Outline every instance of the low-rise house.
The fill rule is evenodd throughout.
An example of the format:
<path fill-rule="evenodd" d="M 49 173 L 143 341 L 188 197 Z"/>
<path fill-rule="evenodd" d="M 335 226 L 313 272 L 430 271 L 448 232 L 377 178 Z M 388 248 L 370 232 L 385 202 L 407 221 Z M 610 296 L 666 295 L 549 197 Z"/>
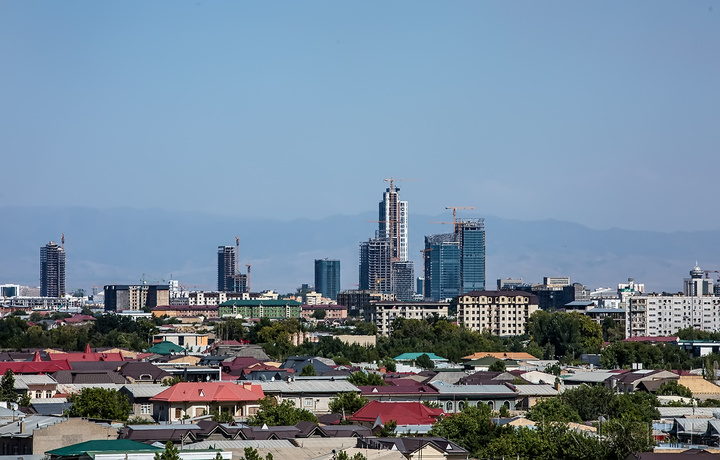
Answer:
<path fill-rule="evenodd" d="M 158 447 L 127 439 L 113 439 L 86 442 L 48 451 L 47 454 L 51 460 L 116 460 L 120 458 L 126 460 L 153 460 L 154 456 L 163 452 L 164 448 Z M 220 451 L 213 448 L 209 449 L 179 450 L 178 454 L 181 460 L 214 460 L 219 455 L 224 460 L 232 460 L 232 453 L 228 451 Z"/>
<path fill-rule="evenodd" d="M 119 367 L 118 372 L 132 383 L 161 383 L 164 379 L 172 377 L 172 374 L 151 363 L 145 362 L 128 362 Z"/>
<path fill-rule="evenodd" d="M 99 439 L 106 440 L 117 436 L 115 429 L 88 421 L 80 418 L 69 418 L 35 415 L 25 417 L 16 422 L 0 427 L 0 455 L 41 455 L 50 450 L 59 448 L 74 443 Z"/>
<path fill-rule="evenodd" d="M 151 398 L 153 404 L 154 418 L 158 421 L 177 421 L 189 417 L 196 417 L 210 414 L 216 411 L 228 412 L 234 417 L 244 417 L 255 415 L 259 408 L 258 400 L 265 397 L 262 389 L 259 385 L 248 383 L 238 384 L 227 382 L 206 382 L 202 383 L 180 382 Z"/>
<path fill-rule="evenodd" d="M 430 384 L 438 390 L 438 401 L 446 413 L 451 413 L 460 412 L 467 407 L 476 406 L 482 404 L 488 405 L 491 410 L 499 410 L 503 406 L 510 410 L 515 410 L 517 396 L 517 392 L 508 385 L 450 385 L 439 382 L 433 382 Z"/>
<path fill-rule="evenodd" d="M 529 384 L 527 385 L 512 385 L 516 392 L 516 397 L 515 410 L 528 410 L 541 400 L 557 396 L 561 393 L 554 386 L 545 384 Z"/>
<path fill-rule="evenodd" d="M 401 453 L 408 460 L 438 459 L 455 460 L 467 460 L 469 457 L 469 452 L 460 446 L 442 437 L 433 437 L 425 436 L 423 437 L 397 437 L 359 438 L 357 447 L 365 449 L 381 449 L 396 450 Z"/>
<path fill-rule="evenodd" d="M 408 426 L 432 426 L 444 413 L 442 409 L 431 408 L 419 402 L 390 402 L 370 401 L 353 415 L 350 420 L 362 426 L 368 427 L 374 430 L 379 427 L 383 427 L 388 421 L 395 421 L 397 424 L 397 432 L 404 432 L 403 427 Z"/>
<path fill-rule="evenodd" d="M 635 391 L 640 383 L 644 381 L 650 381 L 668 379 L 672 379 L 676 380 L 679 378 L 678 374 L 670 371 L 660 370 L 646 370 L 641 369 L 614 375 L 605 381 L 608 386 L 613 389 L 620 392 L 631 393 Z"/>
<path fill-rule="evenodd" d="M 296 407 L 309 410 L 315 414 L 322 414 L 329 413 L 329 404 L 331 399 L 342 393 L 360 393 L 360 389 L 345 380 L 291 380 L 287 381 L 260 381 L 259 383 L 265 395 L 274 397 L 280 402 L 288 400 L 294 403 Z"/>
<path fill-rule="evenodd" d="M 49 375 L 19 375 L 14 376 L 15 382 L 15 390 L 21 394 L 28 394 L 31 400 L 35 400 L 45 398 L 53 398 L 57 391 L 58 382 Z"/>
<path fill-rule="evenodd" d="M 154 408 L 154 402 L 151 400 L 160 393 L 168 389 L 168 387 L 156 384 L 140 383 L 126 384 L 118 391 L 126 395 L 131 405 L 131 416 L 144 418 L 149 420 L 153 420 Z"/>
<path fill-rule="evenodd" d="M 374 386 L 358 386 L 362 395 L 370 400 L 383 401 L 406 401 L 429 402 L 436 402 L 438 398 L 438 393 L 437 389 L 429 385 L 417 384 L 419 385 L 402 385 L 398 386 L 394 385 Z"/>

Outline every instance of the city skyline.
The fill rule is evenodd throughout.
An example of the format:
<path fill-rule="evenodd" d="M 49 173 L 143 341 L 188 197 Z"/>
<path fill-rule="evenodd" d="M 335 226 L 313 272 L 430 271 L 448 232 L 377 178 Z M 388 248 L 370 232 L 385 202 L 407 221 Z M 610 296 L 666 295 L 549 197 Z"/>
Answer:
<path fill-rule="evenodd" d="M 712 196 L 717 157 L 720 61 L 720 15 L 706 4 L 668 1 L 606 2 L 601 5 L 560 2 L 421 2 L 384 4 L 380 15 L 376 4 L 314 3 L 309 5 L 158 1 L 131 6 L 121 3 L 40 3 L 11 0 L 3 2 L 0 23 L 0 55 L 8 70 L 0 76 L 0 137 L 5 155 L 1 206 L 119 208 L 293 220 L 375 211 L 376 183 L 389 176 L 420 181 L 402 183 L 403 193 L 412 192 L 413 214 L 432 215 L 447 206 L 473 204 L 486 216 L 525 220 L 553 219 L 574 222 L 596 230 L 619 229 L 671 232 L 720 229 L 720 217 L 691 202 L 688 195 Z M 229 207 L 227 191 L 235 183 L 247 199 Z M 176 181 L 196 181 L 202 177 L 202 187 L 176 187 Z M 686 158 L 703 167 L 682 167 Z"/>

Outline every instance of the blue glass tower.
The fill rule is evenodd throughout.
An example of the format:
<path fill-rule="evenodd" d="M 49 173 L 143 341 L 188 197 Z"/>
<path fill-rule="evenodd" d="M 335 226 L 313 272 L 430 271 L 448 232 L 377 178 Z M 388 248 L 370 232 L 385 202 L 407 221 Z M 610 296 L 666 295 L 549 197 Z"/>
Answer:
<path fill-rule="evenodd" d="M 486 283 L 485 264 L 486 257 L 485 234 L 484 219 L 463 219 L 458 221 L 457 230 L 459 238 L 461 253 L 462 293 L 469 292 L 475 290 L 485 290 Z"/>
<path fill-rule="evenodd" d="M 439 301 L 461 295 L 461 254 L 459 242 L 456 233 L 425 236 L 425 298 L 434 301 Z"/>
<path fill-rule="evenodd" d="M 325 297 L 335 300 L 337 299 L 337 295 L 340 290 L 340 260 L 320 259 L 315 259 L 315 290 L 320 293 Z"/>

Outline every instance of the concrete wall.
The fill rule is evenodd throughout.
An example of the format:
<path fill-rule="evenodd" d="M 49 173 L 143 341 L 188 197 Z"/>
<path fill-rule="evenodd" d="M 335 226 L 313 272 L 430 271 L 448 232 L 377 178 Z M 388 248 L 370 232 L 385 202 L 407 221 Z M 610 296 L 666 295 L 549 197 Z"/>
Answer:
<path fill-rule="evenodd" d="M 45 452 L 78 443 L 95 440 L 117 439 L 118 434 L 116 429 L 109 427 L 104 427 L 100 425 L 81 418 L 70 418 L 60 423 L 35 430 L 33 434 L 33 454 L 43 455 Z"/>

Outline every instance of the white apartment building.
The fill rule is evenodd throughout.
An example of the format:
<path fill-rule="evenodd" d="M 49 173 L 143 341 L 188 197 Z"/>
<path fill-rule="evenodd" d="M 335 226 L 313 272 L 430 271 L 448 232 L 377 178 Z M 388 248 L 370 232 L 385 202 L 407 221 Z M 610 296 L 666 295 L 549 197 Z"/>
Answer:
<path fill-rule="evenodd" d="M 711 295 L 703 296 L 666 295 L 651 294 L 644 296 L 629 297 L 630 337 L 645 336 L 671 336 L 681 329 L 690 327 L 711 332 L 720 331 L 720 297 Z"/>
<path fill-rule="evenodd" d="M 447 317 L 449 312 L 449 303 L 445 302 L 387 301 L 373 302 L 370 307 L 366 312 L 366 321 L 375 323 L 378 329 L 378 335 L 388 336 L 392 331 L 392 324 L 397 318 L 412 319 L 416 319 L 420 320 L 430 318 L 436 315 L 439 317 Z"/>
<path fill-rule="evenodd" d="M 524 334 L 529 316 L 538 309 L 538 298 L 533 294 L 523 291 L 472 291 L 458 297 L 457 314 L 458 324 L 474 331 L 481 331 L 486 330 L 495 335 L 502 336 L 511 336 Z"/>

